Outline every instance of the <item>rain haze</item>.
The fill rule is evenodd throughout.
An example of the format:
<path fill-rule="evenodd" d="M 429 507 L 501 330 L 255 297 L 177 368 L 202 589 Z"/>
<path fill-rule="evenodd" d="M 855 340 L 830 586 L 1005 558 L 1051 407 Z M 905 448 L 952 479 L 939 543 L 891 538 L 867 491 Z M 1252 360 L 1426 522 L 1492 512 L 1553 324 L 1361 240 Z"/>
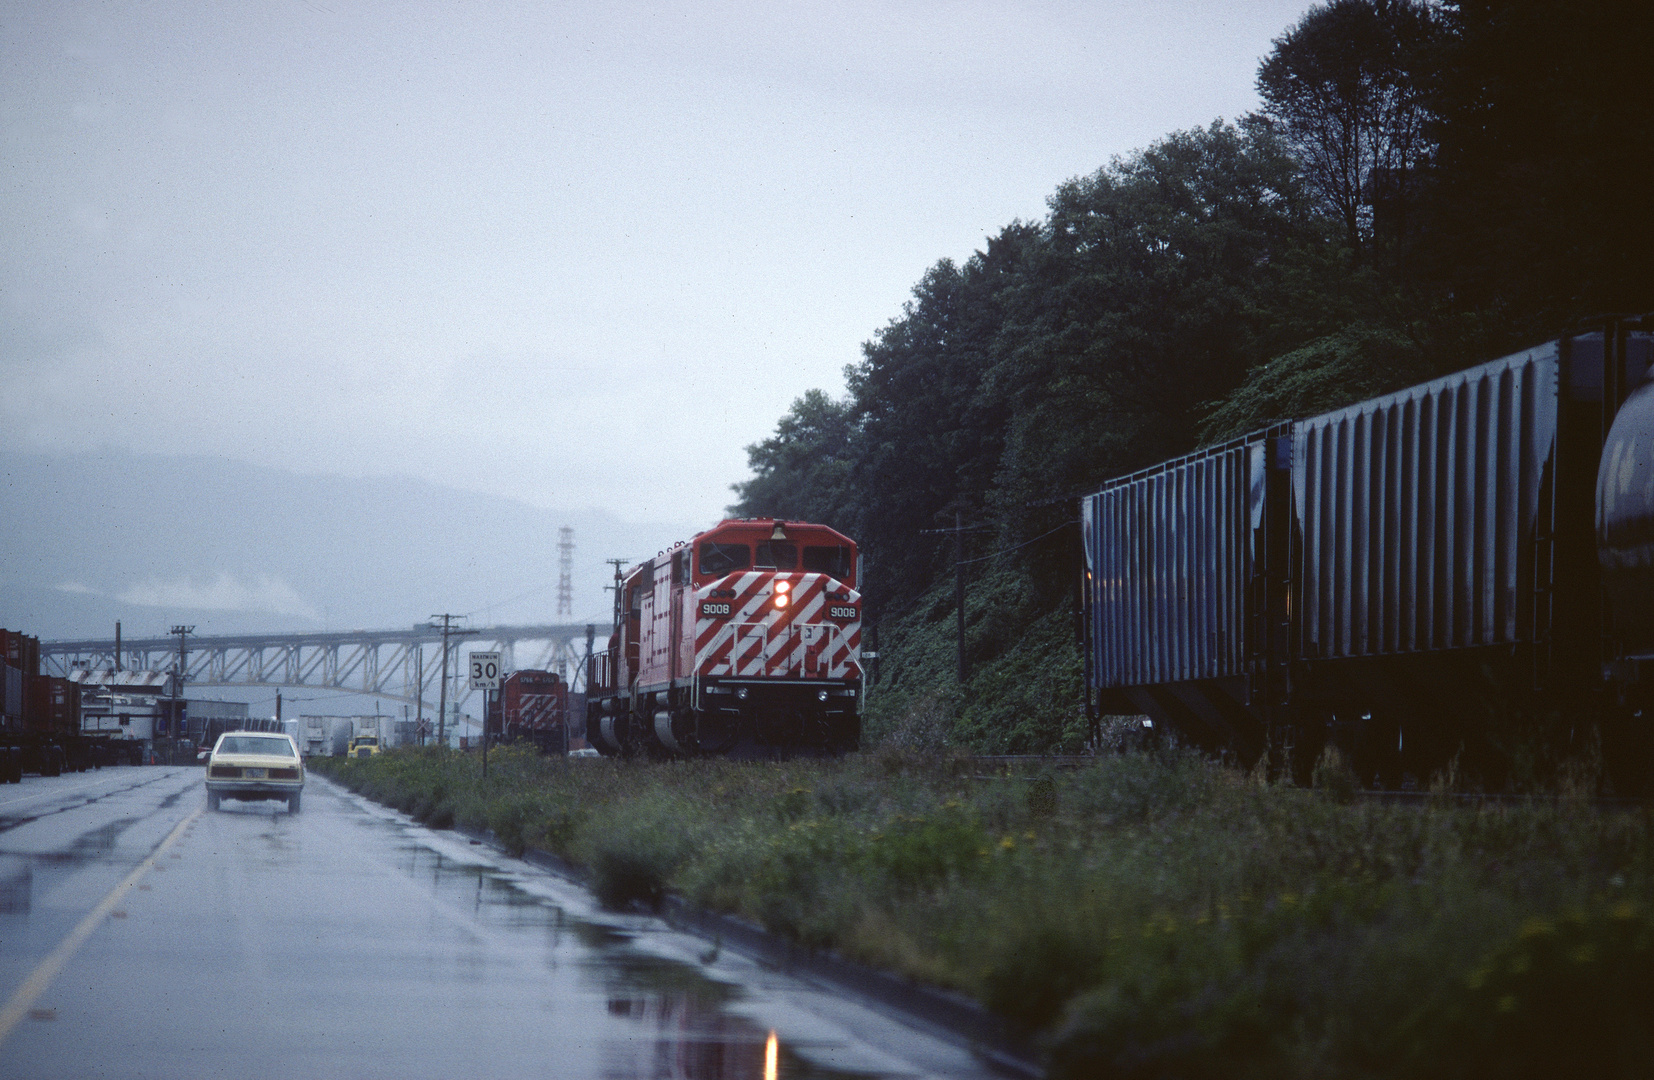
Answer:
<path fill-rule="evenodd" d="M 20 502 L 66 498 L 60 487 L 19 477 L 72 458 L 135 485 L 185 459 L 219 486 L 205 519 L 241 514 L 265 486 L 310 478 L 401 484 L 489 497 L 553 525 L 579 513 L 640 527 L 638 550 L 607 550 L 583 536 L 582 571 L 598 581 L 605 555 L 636 556 L 717 519 L 746 470 L 745 446 L 766 437 L 791 402 L 811 387 L 842 394 L 842 371 L 939 258 L 962 260 L 1013 219 L 1039 220 L 1055 187 L 1172 132 L 1254 109 L 1257 61 L 1305 8 L 1303 3 L 954 3 L 845 5 L 373 4 L 279 1 L 263 5 L 5 3 L 0 241 L 0 422 L 11 506 L 36 526 L 5 536 L 14 589 L 25 565 L 64 602 L 100 594 L 142 607 L 194 606 L 336 623 L 340 617 L 404 624 L 447 602 L 434 587 L 385 609 L 338 598 L 338 585 L 223 555 L 119 562 L 80 574 L 63 565 L 66 519 Z M 552 557 L 556 537 L 479 529 L 468 542 Z M 462 603 L 504 601 L 522 580 L 468 581 Z M 304 547 L 301 523 L 290 514 L 263 543 Z M 100 539 L 95 506 L 74 521 L 89 551 Z M 581 613 L 603 610 L 603 597 L 582 594 Z"/>

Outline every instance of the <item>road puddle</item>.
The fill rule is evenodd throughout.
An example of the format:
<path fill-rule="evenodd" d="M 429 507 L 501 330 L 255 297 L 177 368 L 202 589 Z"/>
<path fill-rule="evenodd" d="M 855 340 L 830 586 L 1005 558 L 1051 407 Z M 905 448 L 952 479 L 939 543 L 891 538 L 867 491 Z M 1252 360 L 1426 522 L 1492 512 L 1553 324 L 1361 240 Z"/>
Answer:
<path fill-rule="evenodd" d="M 33 866 L 31 858 L 0 854 L 0 915 L 26 915 L 31 911 L 33 890 Z"/>
<path fill-rule="evenodd" d="M 811 1063 L 773 1031 L 732 1009 L 749 999 L 746 989 L 708 977 L 693 964 L 664 957 L 643 947 L 651 931 L 638 916 L 615 915 L 613 924 L 598 917 L 575 917 L 551 900 L 524 890 L 511 874 L 490 866 L 457 860 L 416 842 L 403 845 L 404 869 L 452 906 L 463 906 L 483 929 L 523 942 L 527 958 L 538 945 L 545 968 L 573 981 L 579 996 L 602 1010 L 598 1016 L 585 1018 L 583 1036 L 594 1038 L 600 1080 L 833 1080 L 837 1078 L 875 1078 L 903 1074 L 839 1071 Z"/>

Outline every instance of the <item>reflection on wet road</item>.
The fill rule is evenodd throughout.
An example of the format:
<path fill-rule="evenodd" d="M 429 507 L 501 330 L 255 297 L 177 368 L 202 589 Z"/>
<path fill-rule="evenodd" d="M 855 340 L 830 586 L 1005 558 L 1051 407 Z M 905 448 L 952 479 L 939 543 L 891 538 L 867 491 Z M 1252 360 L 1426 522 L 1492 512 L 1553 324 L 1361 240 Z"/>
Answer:
<path fill-rule="evenodd" d="M 450 833 L 432 833 L 313 777 L 300 816 L 277 803 L 233 803 L 207 814 L 199 768 L 120 767 L 0 790 L 0 1000 L 10 1004 L 16 1022 L 0 1034 L 0 1077 L 530 1077 L 674 1080 L 988 1075 L 968 1054 L 823 989 L 805 985 L 643 918 L 598 912 L 582 891 Z"/>

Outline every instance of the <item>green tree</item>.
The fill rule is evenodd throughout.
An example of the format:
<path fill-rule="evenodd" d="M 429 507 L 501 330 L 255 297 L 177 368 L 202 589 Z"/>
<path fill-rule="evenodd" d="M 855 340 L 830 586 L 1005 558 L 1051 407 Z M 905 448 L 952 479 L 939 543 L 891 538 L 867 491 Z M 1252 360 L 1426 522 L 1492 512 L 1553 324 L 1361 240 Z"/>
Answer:
<path fill-rule="evenodd" d="M 1345 261 L 1328 255 L 1339 246 L 1302 185 L 1295 160 L 1267 126 L 1217 124 L 1175 134 L 1086 178 L 1066 182 L 1051 199 L 1044 243 L 1022 279 L 987 385 L 1010 402 L 1012 411 L 994 499 L 1006 521 L 1021 521 L 1024 532 L 1052 524 L 1025 511 L 1028 505 L 1082 493 L 1108 477 L 1187 449 L 1193 442 L 1204 402 L 1225 393 L 1268 356 L 1327 329 L 1341 307 L 1321 297 L 1341 287 L 1338 274 L 1305 275 L 1306 265 L 1325 269 Z"/>
<path fill-rule="evenodd" d="M 1488 328 L 1472 349 L 1488 351 L 1523 345 L 1552 335 L 1570 320 L 1605 311 L 1644 311 L 1654 308 L 1654 277 L 1647 265 L 1654 238 L 1654 101 L 1647 82 L 1648 46 L 1654 39 L 1654 4 L 1571 4 L 1556 0 L 1462 0 L 1448 9 L 1454 36 L 1436 79 L 1438 166 L 1427 234 L 1430 274 L 1461 318 Z"/>
<path fill-rule="evenodd" d="M 1429 63 L 1443 30 L 1433 8 L 1416 0 L 1333 0 L 1313 7 L 1275 45 L 1258 72 L 1257 87 L 1264 104 L 1263 115 L 1276 125 L 1301 163 L 1306 181 L 1343 225 L 1347 245 L 1356 253 L 1372 240 L 1375 226 L 1388 225 L 1393 232 L 1405 233 L 1408 207 L 1416 200 L 1419 175 L 1434 151 L 1428 132 L 1431 116 L 1420 68 Z"/>
<path fill-rule="evenodd" d="M 823 391 L 814 388 L 795 401 L 770 438 L 745 448 L 752 477 L 731 486 L 739 498 L 729 509 L 734 516 L 771 517 L 817 522 L 845 530 L 853 528 L 854 501 L 850 484 L 855 456 L 855 425 L 846 403 L 830 399 Z"/>
<path fill-rule="evenodd" d="M 1029 255 L 1042 242 L 1039 227 L 1013 222 L 961 267 L 944 259 L 925 273 L 902 312 L 863 346 L 863 360 L 845 371 L 862 439 L 855 475 L 860 506 L 858 525 L 871 562 L 869 584 L 880 598 L 903 604 L 922 593 L 945 560 L 938 553 L 952 550 L 934 539 L 921 538 L 920 531 L 950 521 L 953 508 L 975 514 L 990 491 L 1001 454 L 1008 407 L 1007 398 L 983 383 L 997 357 L 997 341 L 1006 316 L 1009 291 L 1018 281 Z"/>

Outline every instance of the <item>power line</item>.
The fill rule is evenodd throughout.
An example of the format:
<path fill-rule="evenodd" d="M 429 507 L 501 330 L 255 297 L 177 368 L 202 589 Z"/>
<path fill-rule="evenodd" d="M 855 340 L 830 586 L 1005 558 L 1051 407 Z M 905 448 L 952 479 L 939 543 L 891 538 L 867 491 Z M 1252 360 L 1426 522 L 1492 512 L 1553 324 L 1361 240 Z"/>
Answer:
<path fill-rule="evenodd" d="M 963 525 L 962 511 L 956 508 L 954 528 L 928 529 L 920 530 L 921 535 L 952 535 L 954 539 L 954 559 L 955 565 L 957 678 L 961 686 L 968 680 L 965 651 L 965 632 L 966 626 L 964 572 L 965 566 L 995 558 L 1027 546 L 1075 523 L 1077 519 L 1072 519 L 1022 543 L 982 556 L 967 560 L 963 558 L 963 535 L 968 532 L 982 531 L 991 527 L 987 524 Z"/>
<path fill-rule="evenodd" d="M 966 565 L 991 559 L 1023 548 L 1074 524 L 1078 523 L 1078 519 L 1070 519 L 1047 531 L 1022 543 L 1013 546 L 990 554 L 962 561 L 959 565 Z"/>

